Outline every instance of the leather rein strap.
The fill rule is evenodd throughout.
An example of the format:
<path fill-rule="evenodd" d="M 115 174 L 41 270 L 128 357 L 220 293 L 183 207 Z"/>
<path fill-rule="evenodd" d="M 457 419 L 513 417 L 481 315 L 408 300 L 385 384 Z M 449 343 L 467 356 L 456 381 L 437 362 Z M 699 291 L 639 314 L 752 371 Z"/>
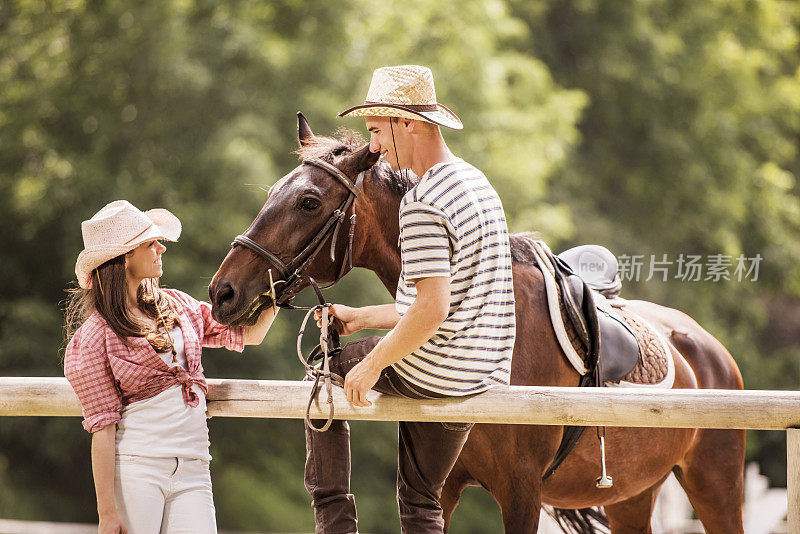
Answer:
<path fill-rule="evenodd" d="M 330 353 L 342 350 L 338 345 L 338 334 L 335 329 L 330 329 L 329 303 L 322 303 L 309 309 L 301 325 L 297 340 L 297 354 L 306 371 L 307 379 L 314 381 L 307 405 L 304 419 L 306 427 L 313 431 L 320 432 L 326 432 L 334 420 L 333 384 L 344 388 L 344 378 L 330 371 Z M 315 311 L 321 311 L 320 341 L 318 345 L 314 348 L 308 358 L 303 357 L 301 345 L 307 322 Z M 327 395 L 327 403 L 329 407 L 329 414 L 324 424 L 320 427 L 314 426 L 310 417 L 311 407 L 321 388 L 320 381 L 324 383 Z M 318 366 L 313 365 L 316 359 L 322 359 Z M 327 338 L 330 333 L 331 339 Z"/>
<path fill-rule="evenodd" d="M 273 297 L 273 302 L 277 307 L 295 308 L 289 304 L 294 295 L 293 291 L 303 278 L 304 271 L 320 251 L 326 239 L 331 236 L 330 258 L 333 263 L 335 259 L 336 241 L 341 227 L 347 214 L 351 210 L 347 247 L 335 280 L 323 289 L 330 287 L 340 280 L 352 266 L 353 240 L 356 220 L 355 201 L 359 194 L 363 183 L 364 173 L 360 173 L 354 182 L 335 166 L 318 158 L 304 160 L 303 164 L 316 166 L 326 171 L 348 189 L 348 196 L 331 215 L 322 228 L 298 254 L 286 264 L 276 255 L 245 234 L 237 235 L 230 247 L 241 246 L 246 247 L 267 261 L 270 270 L 275 269 L 279 278 L 274 284 L 282 284 L 281 295 L 279 299 L 272 289 L 266 293 Z"/>

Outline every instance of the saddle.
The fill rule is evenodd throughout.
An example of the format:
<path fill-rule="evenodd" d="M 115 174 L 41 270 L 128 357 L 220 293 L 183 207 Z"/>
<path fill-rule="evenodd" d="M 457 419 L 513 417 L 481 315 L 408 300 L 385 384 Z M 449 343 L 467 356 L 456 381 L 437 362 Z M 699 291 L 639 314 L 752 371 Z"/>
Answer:
<path fill-rule="evenodd" d="M 608 299 L 616 299 L 621 291 L 617 260 L 611 252 L 599 245 L 583 245 L 568 250 L 555 257 L 543 243 L 535 242 L 539 268 L 551 270 L 550 275 L 557 285 L 561 315 L 566 315 L 577 338 L 579 349 L 573 354 L 565 347 L 569 359 L 584 378 L 587 385 L 601 385 L 607 382 L 619 381 L 633 370 L 640 358 L 640 349 L 634 332 L 611 305 Z M 576 361 L 582 359 L 581 365 Z"/>
<path fill-rule="evenodd" d="M 611 305 L 608 300 L 618 297 L 621 290 L 621 282 L 618 272 L 618 264 L 614 255 L 604 247 L 597 245 L 582 245 L 565 251 L 553 258 L 557 273 L 556 278 L 561 288 L 561 293 L 567 313 L 575 330 L 587 341 L 585 337 L 591 330 L 586 323 L 592 320 L 591 314 L 581 315 L 578 310 L 594 307 L 597 324 L 599 351 L 597 363 L 598 369 L 599 385 L 607 382 L 618 381 L 629 374 L 635 367 L 640 357 L 640 349 L 635 333 Z M 591 345 L 584 343 L 587 349 Z"/>
<path fill-rule="evenodd" d="M 552 254 L 546 244 L 540 241 L 531 241 L 531 247 L 538 267 L 544 275 L 548 303 L 555 333 L 567 357 L 581 375 L 579 387 L 601 386 L 607 382 L 620 380 L 633 370 L 640 358 L 639 347 L 635 334 L 609 304 L 608 298 L 616 299 L 621 289 L 617 260 L 610 251 L 598 245 L 584 245 L 570 249 L 557 256 Z M 553 461 L 543 475 L 543 480 L 548 478 L 566 458 L 584 432 L 585 427 L 567 426 L 564 430 L 562 439 Z M 563 317 L 567 318 L 572 328 L 560 323 Z M 575 334 L 577 341 L 567 337 L 569 330 Z"/>

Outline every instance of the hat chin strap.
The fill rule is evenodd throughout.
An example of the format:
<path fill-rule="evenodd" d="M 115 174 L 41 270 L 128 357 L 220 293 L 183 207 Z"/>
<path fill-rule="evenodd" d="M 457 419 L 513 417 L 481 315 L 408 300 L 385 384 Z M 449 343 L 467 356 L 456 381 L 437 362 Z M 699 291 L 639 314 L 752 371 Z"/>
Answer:
<path fill-rule="evenodd" d="M 398 171 L 402 170 L 401 169 L 399 159 L 399 154 L 397 150 L 396 145 L 395 139 L 393 131 L 392 117 L 389 117 L 390 129 L 391 134 L 393 143 L 393 149 L 395 150 L 396 162 L 398 167 Z"/>
<path fill-rule="evenodd" d="M 390 131 L 392 136 L 393 146 L 395 152 L 396 158 L 396 162 L 398 167 L 398 171 L 402 174 L 404 169 L 401 166 L 399 160 L 399 154 L 396 145 L 394 134 L 393 132 L 392 117 L 389 117 L 390 125 Z M 405 172 L 405 178 L 407 183 L 408 179 L 407 172 Z"/>

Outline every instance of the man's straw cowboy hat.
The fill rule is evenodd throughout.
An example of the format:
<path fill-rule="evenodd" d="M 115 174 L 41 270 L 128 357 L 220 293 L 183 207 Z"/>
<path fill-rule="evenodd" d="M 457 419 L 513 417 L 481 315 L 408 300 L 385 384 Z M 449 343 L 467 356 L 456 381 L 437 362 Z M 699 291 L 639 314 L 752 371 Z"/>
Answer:
<path fill-rule="evenodd" d="M 183 227 L 178 218 L 166 209 L 152 209 L 144 213 L 125 200 L 117 200 L 106 205 L 90 219 L 82 222 L 81 226 L 84 244 L 84 250 L 78 255 L 75 270 L 80 287 L 86 289 L 91 286 L 92 271 L 107 261 L 132 250 L 141 244 L 153 240 L 162 239 L 177 242 Z"/>
<path fill-rule="evenodd" d="M 342 117 L 369 116 L 397 117 L 421 120 L 455 129 L 462 129 L 463 125 L 458 117 L 442 104 L 437 103 L 432 71 L 428 68 L 414 65 L 382 67 L 374 71 L 365 103 L 349 108 L 338 115 Z"/>

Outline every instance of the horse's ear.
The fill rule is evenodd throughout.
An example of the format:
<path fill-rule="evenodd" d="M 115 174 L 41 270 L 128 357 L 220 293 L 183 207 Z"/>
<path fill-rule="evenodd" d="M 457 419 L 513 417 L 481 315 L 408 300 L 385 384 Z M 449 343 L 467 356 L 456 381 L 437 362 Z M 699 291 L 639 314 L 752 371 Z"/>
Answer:
<path fill-rule="evenodd" d="M 353 152 L 343 157 L 338 166 L 349 176 L 353 177 L 375 165 L 380 157 L 380 152 L 371 152 L 369 148 L 369 142 Z"/>
<path fill-rule="evenodd" d="M 301 111 L 297 111 L 298 129 L 298 139 L 301 146 L 305 146 L 309 144 L 315 137 L 311 129 L 307 120 Z"/>

